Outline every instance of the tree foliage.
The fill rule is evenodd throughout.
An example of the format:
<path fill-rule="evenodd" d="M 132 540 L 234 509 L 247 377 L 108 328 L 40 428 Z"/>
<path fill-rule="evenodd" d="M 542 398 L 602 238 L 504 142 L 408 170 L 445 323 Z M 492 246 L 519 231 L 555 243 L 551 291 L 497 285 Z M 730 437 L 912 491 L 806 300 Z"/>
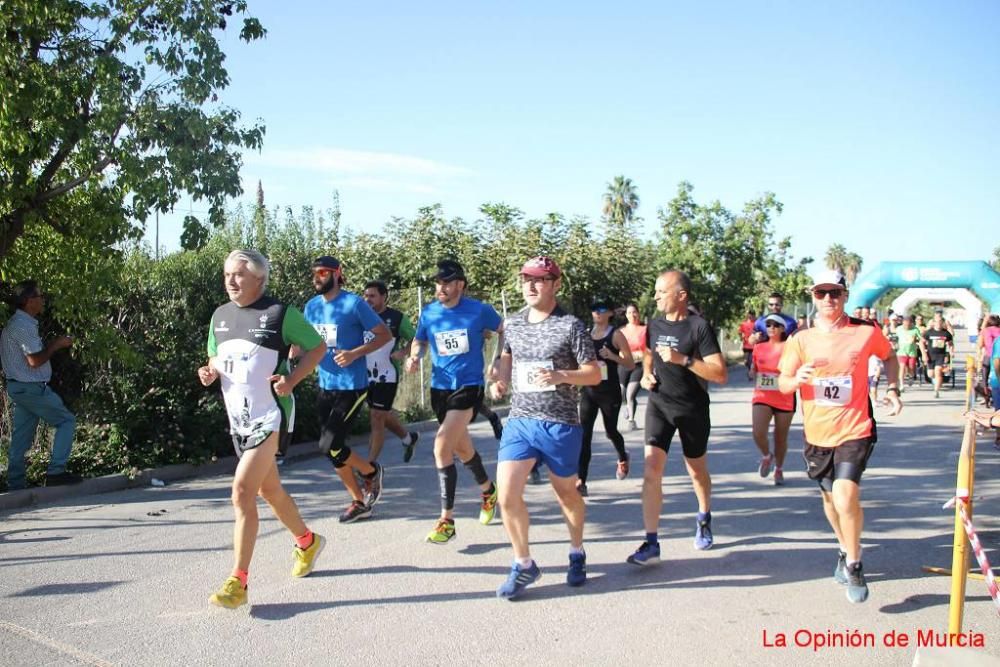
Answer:
<path fill-rule="evenodd" d="M 218 102 L 218 93 L 230 84 L 218 38 L 235 16 L 242 17 L 239 35 L 245 41 L 260 39 L 266 32 L 242 0 L 4 0 L 0 5 L 0 147 L 0 260 L 10 254 L 18 240 L 35 227 L 43 225 L 59 235 L 106 247 L 141 234 L 141 225 L 151 211 L 171 211 L 183 191 L 208 204 L 212 221 L 222 223 L 225 199 L 239 194 L 240 148 L 260 148 L 264 130 L 262 126 L 239 127 L 239 112 Z M 198 247 L 208 238 L 205 223 L 192 216 L 185 221 L 184 247 Z"/>

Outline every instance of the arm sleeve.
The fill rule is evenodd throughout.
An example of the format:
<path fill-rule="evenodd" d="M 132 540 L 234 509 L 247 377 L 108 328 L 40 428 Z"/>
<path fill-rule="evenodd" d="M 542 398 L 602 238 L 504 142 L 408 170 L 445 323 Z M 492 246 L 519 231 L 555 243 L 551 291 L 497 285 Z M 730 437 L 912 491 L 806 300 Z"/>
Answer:
<path fill-rule="evenodd" d="M 301 312 L 293 306 L 287 306 L 282 325 L 282 338 L 285 343 L 297 345 L 305 350 L 310 350 L 323 343 L 323 339 L 311 324 L 307 322 Z"/>
<path fill-rule="evenodd" d="M 584 363 L 596 360 L 596 355 L 594 350 L 594 346 L 582 322 L 578 319 L 574 318 L 571 330 L 571 344 L 573 352 L 579 365 Z"/>
<path fill-rule="evenodd" d="M 415 336 L 415 328 L 409 319 L 406 314 L 402 314 L 399 329 L 400 338 L 406 340 L 413 340 Z"/>
<path fill-rule="evenodd" d="M 362 298 L 357 298 L 354 309 L 356 314 L 364 329 L 370 331 L 374 329 L 378 326 L 384 324 L 382 319 Z"/>
<path fill-rule="evenodd" d="M 496 331 L 499 329 L 503 319 L 490 304 L 483 303 L 481 315 L 484 330 Z"/>
<path fill-rule="evenodd" d="M 800 337 L 796 336 L 788 339 L 784 347 L 778 364 L 778 368 L 781 374 L 787 376 L 794 376 L 798 369 L 803 363 L 803 359 L 800 341 Z"/>
<path fill-rule="evenodd" d="M 208 328 L 207 349 L 207 353 L 209 358 L 217 356 L 217 342 L 214 333 L 214 316 L 210 320 Z"/>
<path fill-rule="evenodd" d="M 697 334 L 697 348 L 699 358 L 703 359 L 709 356 L 717 354 L 721 352 L 714 330 L 709 323 L 701 319 Z"/>

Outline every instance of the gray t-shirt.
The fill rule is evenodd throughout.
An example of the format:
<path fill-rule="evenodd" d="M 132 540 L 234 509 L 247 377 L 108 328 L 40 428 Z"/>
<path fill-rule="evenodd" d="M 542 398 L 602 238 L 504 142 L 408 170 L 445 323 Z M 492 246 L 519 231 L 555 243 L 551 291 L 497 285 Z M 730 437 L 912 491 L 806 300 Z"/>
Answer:
<path fill-rule="evenodd" d="M 557 305 L 546 319 L 535 324 L 527 321 L 528 307 L 504 321 L 505 351 L 511 353 L 513 358 L 512 379 L 513 395 L 510 417 L 524 417 L 573 425 L 579 424 L 578 403 L 578 389 L 575 385 L 561 384 L 551 387 L 540 387 L 532 383 L 534 375 L 540 367 L 558 370 L 576 370 L 584 363 L 595 360 L 594 346 L 582 322 Z"/>

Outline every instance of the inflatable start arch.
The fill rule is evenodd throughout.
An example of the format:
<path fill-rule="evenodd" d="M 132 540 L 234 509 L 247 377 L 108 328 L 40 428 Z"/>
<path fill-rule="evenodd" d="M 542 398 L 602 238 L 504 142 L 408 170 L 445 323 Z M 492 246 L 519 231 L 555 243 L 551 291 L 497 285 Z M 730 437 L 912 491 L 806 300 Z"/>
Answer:
<path fill-rule="evenodd" d="M 988 304 L 989 312 L 1000 312 L 1000 274 L 984 261 L 948 262 L 883 262 L 859 278 L 852 284 L 846 310 L 850 313 L 855 307 L 873 305 L 876 300 L 891 288 L 964 288 L 974 293 Z M 967 308 L 966 302 L 958 299 Z"/>

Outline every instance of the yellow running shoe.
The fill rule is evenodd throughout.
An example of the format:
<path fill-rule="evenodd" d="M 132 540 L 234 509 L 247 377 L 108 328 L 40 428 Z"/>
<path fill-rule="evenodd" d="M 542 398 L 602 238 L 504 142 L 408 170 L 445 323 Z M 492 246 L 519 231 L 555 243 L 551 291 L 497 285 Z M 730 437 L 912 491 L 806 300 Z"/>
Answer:
<path fill-rule="evenodd" d="M 248 600 L 247 589 L 242 584 L 238 578 L 231 576 L 225 580 L 221 588 L 210 596 L 210 603 L 214 605 L 230 609 L 234 609 L 246 604 Z"/>
<path fill-rule="evenodd" d="M 313 543 L 306 549 L 302 549 L 297 546 L 293 550 L 294 561 L 291 573 L 292 577 L 307 577 L 314 569 L 315 563 L 325 546 L 327 540 L 322 536 L 313 532 Z"/>
<path fill-rule="evenodd" d="M 439 519 L 434 529 L 426 536 L 425 541 L 438 544 L 444 544 L 455 537 L 455 528 L 454 521 L 446 519 Z"/>
<path fill-rule="evenodd" d="M 498 500 L 498 492 L 496 484 L 494 482 L 491 492 L 483 492 L 481 508 L 479 519 L 481 524 L 488 525 L 494 518 L 496 511 L 496 507 Z"/>

